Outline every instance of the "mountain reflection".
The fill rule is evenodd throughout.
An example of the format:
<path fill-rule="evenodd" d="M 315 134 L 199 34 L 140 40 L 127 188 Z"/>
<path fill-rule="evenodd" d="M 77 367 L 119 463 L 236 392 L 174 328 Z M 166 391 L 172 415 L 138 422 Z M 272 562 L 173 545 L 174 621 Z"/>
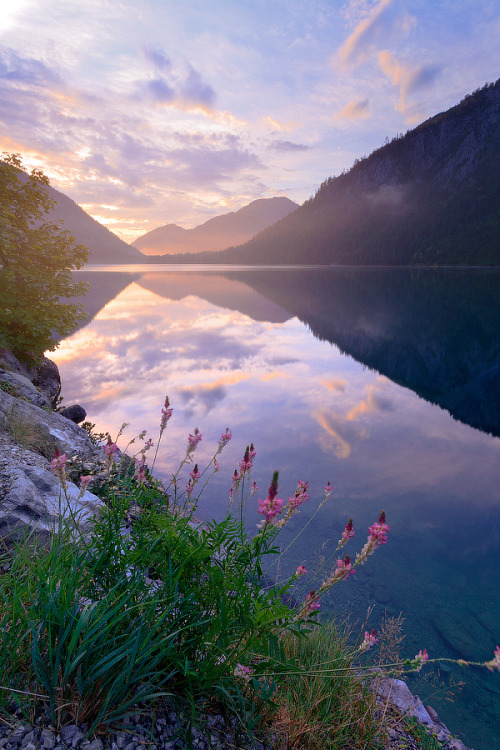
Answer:
<path fill-rule="evenodd" d="M 492 270 L 440 269 L 285 268 L 172 271 L 152 271 L 149 267 L 146 272 L 85 271 L 78 276 L 91 285 L 85 301 L 92 317 L 133 281 L 143 288 L 167 299 L 178 300 L 192 294 L 218 306 L 242 313 L 257 321 L 280 323 L 295 316 L 305 323 L 316 337 L 336 345 L 343 352 L 448 411 L 454 418 L 479 429 L 500 436 L 500 272 Z"/>

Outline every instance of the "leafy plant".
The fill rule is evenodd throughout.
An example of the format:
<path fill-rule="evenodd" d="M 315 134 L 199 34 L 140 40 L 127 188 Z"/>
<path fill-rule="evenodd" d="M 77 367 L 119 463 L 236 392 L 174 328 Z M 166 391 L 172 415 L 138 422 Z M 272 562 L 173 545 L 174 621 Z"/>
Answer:
<path fill-rule="evenodd" d="M 5 155 L 0 164 L 0 296 L 2 303 L 0 310 L 0 346 L 9 349 L 22 361 L 37 362 L 46 350 L 54 350 L 57 344 L 53 337 L 54 332 L 62 336 L 70 334 L 85 315 L 82 305 L 72 302 L 63 303 L 62 299 L 81 295 L 87 287 L 72 280 L 71 270 L 81 268 L 88 256 L 88 249 L 75 243 L 74 238 L 59 224 L 50 223 L 45 220 L 46 214 L 54 205 L 47 192 L 48 180 L 41 170 L 35 169 L 28 175 L 23 169 L 19 154 Z"/>

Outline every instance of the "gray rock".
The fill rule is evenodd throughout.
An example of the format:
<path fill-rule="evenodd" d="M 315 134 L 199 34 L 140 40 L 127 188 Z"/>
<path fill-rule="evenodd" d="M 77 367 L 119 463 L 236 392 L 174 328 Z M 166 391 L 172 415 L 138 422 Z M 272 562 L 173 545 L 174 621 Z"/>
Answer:
<path fill-rule="evenodd" d="M 78 424 L 84 421 L 87 415 L 87 413 L 83 407 L 77 404 L 75 404 L 60 410 L 59 414 L 77 424 Z"/>
<path fill-rule="evenodd" d="M 433 721 L 417 696 L 414 696 L 410 691 L 406 683 L 401 680 L 393 679 L 385 679 L 380 681 L 377 692 L 380 697 L 388 700 L 398 708 L 403 713 L 416 717 L 419 722 L 429 727 L 433 727 Z"/>
<path fill-rule="evenodd" d="M 44 729 L 41 733 L 41 740 L 44 750 L 52 750 L 55 746 L 56 741 L 54 732 Z"/>
<path fill-rule="evenodd" d="M 50 408 L 51 403 L 47 396 L 41 393 L 25 375 L 0 368 L 0 381 L 2 381 L 10 386 L 9 391 L 14 395 L 40 407 Z"/>
<path fill-rule="evenodd" d="M 41 363 L 30 372 L 31 377 L 33 384 L 39 388 L 48 398 L 52 406 L 56 406 L 57 401 L 61 391 L 61 381 L 59 371 L 55 362 L 43 356 Z"/>
<path fill-rule="evenodd" d="M 74 725 L 67 725 L 61 728 L 60 733 L 61 738 L 64 743 L 69 746 L 74 746 L 73 743 L 74 738 L 78 738 L 81 734 L 84 738 L 84 736 L 79 727 L 73 724 Z"/>
<path fill-rule="evenodd" d="M 33 728 L 33 730 L 25 734 L 23 738 L 21 743 L 23 748 L 27 746 L 28 744 L 36 741 L 37 730 Z"/>
<path fill-rule="evenodd" d="M 0 424 L 6 432 L 11 432 L 10 427 L 13 423 L 29 426 L 38 433 L 38 440 L 43 447 L 44 440 L 56 446 L 60 451 L 65 453 L 69 456 L 76 453 L 84 459 L 91 456 L 95 455 L 95 449 L 86 431 L 56 412 L 48 412 L 31 403 L 16 398 L 0 390 Z"/>
<path fill-rule="evenodd" d="M 81 750 L 103 750 L 104 745 L 101 739 L 97 738 L 92 741 L 85 740 L 81 742 L 80 746 Z"/>
<path fill-rule="evenodd" d="M 44 536 L 56 530 L 59 518 L 73 518 L 79 524 L 84 525 L 102 506 L 102 501 L 87 490 L 80 497 L 80 489 L 74 484 L 68 481 L 64 491 L 58 479 L 52 472 L 47 461 L 47 467 L 20 465 L 11 465 L 7 469 L 10 476 L 10 485 L 0 503 L 0 537 L 18 539 L 31 532 Z M 0 460 L 0 473 L 6 471 L 6 462 L 3 456 Z"/>

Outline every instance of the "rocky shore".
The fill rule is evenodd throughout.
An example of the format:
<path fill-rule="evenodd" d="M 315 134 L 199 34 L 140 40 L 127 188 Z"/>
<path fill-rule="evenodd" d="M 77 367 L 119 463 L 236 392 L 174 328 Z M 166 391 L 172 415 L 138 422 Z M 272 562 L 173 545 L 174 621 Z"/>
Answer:
<path fill-rule="evenodd" d="M 85 411 L 77 405 L 55 412 L 61 389 L 59 374 L 56 365 L 47 359 L 38 367 L 31 370 L 25 367 L 8 351 L 0 349 L 0 534 L 6 545 L 34 530 L 39 537 L 46 537 L 54 531 L 60 516 L 72 515 L 81 525 L 102 506 L 102 501 L 90 491 L 82 492 L 73 482 L 67 482 L 67 502 L 61 507 L 59 481 L 50 469 L 50 461 L 56 450 L 78 460 L 87 472 L 97 468 L 102 460 L 102 450 L 93 444 L 87 431 L 76 423 L 85 418 Z M 270 739 L 267 745 L 257 741 L 253 744 L 233 722 L 218 714 L 198 714 L 197 726 L 191 729 L 191 742 L 186 744 L 186 718 L 167 705 L 142 714 L 139 709 L 124 725 L 100 737 L 87 739 L 85 726 L 69 725 L 57 731 L 47 723 L 44 716 L 33 717 L 31 725 L 20 719 L 0 717 L 0 750 L 138 750 L 146 747 L 152 750 L 175 750 L 186 747 L 221 750 L 256 747 L 260 750 L 275 747 Z M 388 749 L 393 750 L 415 750 L 423 746 L 409 731 L 402 720 L 402 716 L 413 716 L 444 750 L 467 750 L 464 744 L 452 736 L 431 707 L 424 707 L 401 680 L 381 679 L 378 690 L 381 710 L 391 715 Z"/>

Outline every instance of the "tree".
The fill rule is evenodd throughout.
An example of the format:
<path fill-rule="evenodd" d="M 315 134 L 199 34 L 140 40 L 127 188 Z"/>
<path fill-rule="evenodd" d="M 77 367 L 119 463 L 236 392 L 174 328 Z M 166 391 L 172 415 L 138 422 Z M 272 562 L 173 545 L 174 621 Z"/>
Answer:
<path fill-rule="evenodd" d="M 59 343 L 54 337 L 68 335 L 86 315 L 84 306 L 75 302 L 64 302 L 64 298 L 73 298 L 85 293 L 86 285 L 73 280 L 72 270 L 81 268 L 90 252 L 82 245 L 76 245 L 73 237 L 62 225 L 46 222 L 47 213 L 56 203 L 48 194 L 49 179 L 38 169 L 33 169 L 29 175 L 24 171 L 19 154 L 5 155 L 0 164 L 0 346 L 9 349 L 22 361 L 32 363 L 38 362 L 46 350 L 53 351 Z"/>

